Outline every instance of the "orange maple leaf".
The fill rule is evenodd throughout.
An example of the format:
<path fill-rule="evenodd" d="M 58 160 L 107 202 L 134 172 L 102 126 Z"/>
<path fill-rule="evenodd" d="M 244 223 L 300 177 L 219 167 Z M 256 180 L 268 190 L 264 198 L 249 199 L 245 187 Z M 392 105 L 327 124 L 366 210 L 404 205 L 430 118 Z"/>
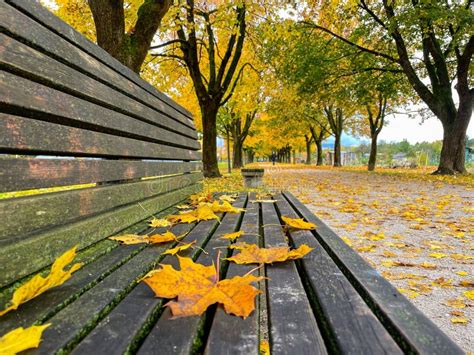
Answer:
<path fill-rule="evenodd" d="M 225 259 L 240 264 L 264 263 L 266 264 L 276 262 L 280 262 L 297 259 L 301 258 L 314 249 L 303 243 L 298 249 L 291 250 L 286 246 L 266 248 L 260 248 L 255 244 L 246 244 L 242 245 L 235 245 L 230 248 L 240 250 L 240 253 L 230 258 Z"/>
<path fill-rule="evenodd" d="M 144 277 L 144 282 L 154 291 L 156 296 L 170 299 L 178 297 L 175 301 L 171 301 L 166 304 L 171 310 L 174 317 L 201 315 L 211 304 L 221 303 L 227 313 L 246 318 L 255 309 L 254 298 L 261 292 L 250 284 L 264 279 L 249 274 L 219 281 L 215 265 L 207 266 L 196 263 L 191 259 L 178 256 L 180 266 L 180 270 L 176 270 L 170 265 L 160 265 L 161 269 L 153 271 Z"/>

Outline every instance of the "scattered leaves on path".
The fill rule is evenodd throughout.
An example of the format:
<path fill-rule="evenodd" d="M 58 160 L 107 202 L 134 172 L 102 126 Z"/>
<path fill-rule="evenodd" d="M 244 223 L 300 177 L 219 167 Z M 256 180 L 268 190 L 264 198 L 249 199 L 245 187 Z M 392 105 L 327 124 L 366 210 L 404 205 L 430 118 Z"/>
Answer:
<path fill-rule="evenodd" d="M 11 305 L 4 310 L 0 312 L 0 317 L 10 311 L 15 310 L 22 304 L 40 295 L 51 288 L 58 286 L 62 284 L 71 277 L 72 273 L 73 273 L 82 267 L 83 263 L 77 263 L 71 266 L 68 270 L 64 270 L 65 267 L 73 261 L 76 255 L 76 251 L 77 247 L 74 247 L 67 251 L 56 259 L 52 265 L 50 273 L 45 277 L 38 274 L 17 289 L 15 291 L 10 302 Z"/>
<path fill-rule="evenodd" d="M 156 296 L 171 299 L 178 297 L 175 301 L 171 301 L 167 303 L 174 317 L 200 315 L 211 305 L 215 303 L 221 303 L 227 313 L 246 318 L 255 308 L 255 296 L 261 292 L 250 284 L 264 279 L 253 275 L 237 276 L 233 278 L 219 281 L 217 272 L 214 265 L 207 266 L 193 262 L 191 258 L 178 257 L 181 270 L 175 270 L 171 265 L 161 264 L 161 269 L 152 271 L 143 281 L 154 291 Z"/>
<path fill-rule="evenodd" d="M 301 258 L 312 250 L 314 249 L 305 244 L 303 244 L 296 249 L 290 250 L 290 248 L 286 246 L 265 248 L 260 248 L 255 244 L 247 244 L 245 245 L 234 245 L 230 248 L 240 250 L 240 253 L 232 257 L 225 259 L 231 261 L 232 261 L 238 264 L 250 264 L 259 263 L 270 264 L 276 262 L 282 262 L 288 260 L 300 259 Z"/>
<path fill-rule="evenodd" d="M 304 221 L 302 218 L 296 218 L 296 219 L 283 216 L 281 217 L 287 226 L 288 226 L 295 229 L 310 230 L 316 229 L 316 225 L 312 223 Z"/>
<path fill-rule="evenodd" d="M 11 331 L 0 338 L 0 355 L 7 355 L 16 354 L 29 349 L 34 348 L 38 348 L 41 341 L 41 337 L 44 330 L 52 324 L 46 324 L 39 326 L 32 326 L 26 329 L 22 327 L 17 328 Z"/>

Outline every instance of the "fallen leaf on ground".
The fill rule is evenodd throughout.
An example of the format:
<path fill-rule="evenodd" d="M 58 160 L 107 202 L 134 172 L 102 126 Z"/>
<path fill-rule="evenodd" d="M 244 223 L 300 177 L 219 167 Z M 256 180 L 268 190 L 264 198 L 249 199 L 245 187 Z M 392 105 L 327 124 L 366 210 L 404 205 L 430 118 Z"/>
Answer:
<path fill-rule="evenodd" d="M 16 310 L 20 305 L 40 295 L 49 289 L 60 285 L 70 278 L 73 273 L 82 267 L 83 263 L 77 263 L 71 266 L 68 271 L 63 269 L 73 261 L 76 255 L 76 251 L 77 247 L 74 247 L 67 251 L 56 259 L 52 265 L 50 273 L 45 277 L 38 274 L 17 289 L 15 291 L 10 302 L 11 306 L 0 312 L 0 316 L 1 316 L 12 310 Z"/>
<path fill-rule="evenodd" d="M 267 264 L 275 262 L 282 262 L 288 260 L 292 260 L 301 258 L 312 250 L 314 249 L 303 243 L 299 248 L 292 250 L 287 246 L 266 248 L 260 248 L 255 244 L 246 244 L 248 245 L 239 246 L 235 245 L 231 248 L 240 250 L 240 253 L 230 258 L 226 258 L 226 260 L 232 261 L 238 264 L 244 264 L 263 263 Z"/>
<path fill-rule="evenodd" d="M 403 288 L 398 288 L 397 290 L 401 293 L 405 295 L 409 298 L 412 299 L 418 297 L 420 294 L 412 290 L 408 290 Z"/>
<path fill-rule="evenodd" d="M 453 299 L 449 299 L 442 303 L 449 307 L 456 308 L 465 308 L 466 306 L 466 304 L 463 298 L 457 298 Z"/>
<path fill-rule="evenodd" d="M 149 226 L 154 228 L 165 227 L 171 226 L 171 222 L 166 219 L 160 219 L 154 218 L 150 221 L 149 222 Z"/>
<path fill-rule="evenodd" d="M 246 232 L 242 231 L 238 231 L 236 232 L 224 234 L 221 238 L 222 239 L 227 239 L 233 242 L 234 241 L 238 238 L 242 236 Z"/>
<path fill-rule="evenodd" d="M 463 295 L 467 298 L 471 300 L 474 300 L 474 290 L 469 290 L 471 291 L 467 291 L 463 292 Z"/>
<path fill-rule="evenodd" d="M 316 225 L 312 223 L 304 221 L 302 218 L 297 218 L 295 219 L 283 216 L 282 215 L 282 220 L 284 221 L 286 225 L 292 228 L 299 229 L 308 230 L 312 230 L 316 228 Z"/>
<path fill-rule="evenodd" d="M 189 248 L 194 244 L 196 243 L 196 240 L 193 240 L 195 241 L 185 244 L 172 248 L 169 249 L 162 253 L 164 255 L 175 255 L 181 251 L 185 250 Z"/>
<path fill-rule="evenodd" d="M 453 317 L 450 319 L 453 324 L 457 324 L 466 325 L 469 321 L 469 319 L 464 317 Z"/>
<path fill-rule="evenodd" d="M 464 287 L 474 287 L 474 279 L 470 279 L 468 280 L 462 280 L 459 282 L 459 286 Z"/>
<path fill-rule="evenodd" d="M 175 270 L 172 266 L 162 264 L 160 269 L 152 272 L 149 277 L 145 276 L 144 281 L 154 292 L 156 296 L 171 299 L 177 297 L 176 301 L 171 301 L 167 303 L 174 317 L 200 315 L 211 305 L 215 303 L 221 303 L 227 313 L 246 318 L 255 308 L 255 296 L 261 292 L 250 284 L 259 281 L 264 278 L 251 275 L 239 276 L 229 279 L 218 281 L 218 275 L 214 265 L 208 266 L 194 263 L 191 258 L 178 257 L 181 270 Z"/>
<path fill-rule="evenodd" d="M 0 338 L 0 354 L 4 355 L 11 354 L 16 354 L 31 348 L 38 348 L 41 341 L 42 332 L 52 324 L 46 324 L 41 326 L 32 326 L 26 329 L 22 327 L 17 328 L 11 331 Z"/>
<path fill-rule="evenodd" d="M 455 272 L 457 275 L 462 276 L 468 276 L 469 274 L 468 272 L 464 271 L 459 271 Z"/>
<path fill-rule="evenodd" d="M 438 259 L 447 257 L 447 254 L 441 253 L 432 253 L 428 255 L 433 258 L 437 258 Z"/>

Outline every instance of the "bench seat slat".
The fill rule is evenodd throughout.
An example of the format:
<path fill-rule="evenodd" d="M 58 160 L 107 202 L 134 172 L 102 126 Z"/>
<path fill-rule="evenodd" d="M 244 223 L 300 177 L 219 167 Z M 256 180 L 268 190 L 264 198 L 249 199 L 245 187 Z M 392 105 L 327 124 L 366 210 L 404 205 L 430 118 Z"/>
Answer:
<path fill-rule="evenodd" d="M 161 127 L 145 122 L 99 105 L 20 77 L 5 71 L 0 71 L 0 105 L 4 105 L 3 110 L 14 114 L 18 113 L 23 116 L 31 116 L 46 121 L 113 134 L 147 140 L 165 144 L 178 145 L 195 150 L 199 149 L 199 144 L 191 135 L 196 132 L 190 129 L 181 131 L 172 125 L 167 126 L 166 120 L 162 120 Z M 171 128 L 175 131 L 170 131 L 167 127 Z"/>
<path fill-rule="evenodd" d="M 218 307 L 214 316 L 207 343 L 205 350 L 205 354 L 235 354 L 239 353 L 248 354 L 255 353 L 259 346 L 259 304 L 260 295 L 256 299 L 256 311 L 251 313 L 245 320 L 238 317 L 231 317 L 220 307 Z M 250 193 L 240 229 L 246 233 L 236 241 L 259 245 L 259 205 L 249 202 L 256 199 L 255 193 Z M 240 265 L 230 262 L 228 268 L 226 278 L 244 275 L 254 269 L 256 265 Z M 230 258 L 232 250 L 228 248 Z M 255 272 L 256 276 L 259 273 Z"/>
<path fill-rule="evenodd" d="M 49 155 L 65 155 L 99 157 L 119 157 L 149 159 L 199 160 L 201 155 L 199 152 L 123 137 L 50 123 L 23 117 L 0 113 L 0 130 L 2 134 L 0 138 L 0 151 L 9 152 L 15 152 L 20 154 Z M 48 132 L 48 137 L 42 137 L 36 132 Z"/>
<path fill-rule="evenodd" d="M 173 349 L 178 349 L 182 353 L 191 353 L 194 345 L 199 349 L 205 345 L 202 341 L 201 336 L 199 333 L 204 326 L 207 317 L 212 318 L 215 311 L 215 307 L 210 307 L 204 315 L 200 317 L 195 317 L 171 319 L 171 313 L 169 308 L 164 309 L 163 313 L 150 332 L 138 352 L 140 354 L 161 354 L 165 355 L 173 352 Z M 223 251 L 228 242 L 220 238 L 221 235 L 233 232 L 237 229 L 240 221 L 241 214 L 226 214 L 216 230 L 211 234 L 211 238 L 205 246 L 207 253 L 198 253 L 197 262 L 206 265 L 217 265 L 216 261 L 219 251 Z M 237 200 L 232 204 L 237 207 L 245 207 L 246 201 L 246 194 L 241 194 Z M 171 265 L 177 268 L 176 260 L 172 260 Z M 226 278 L 221 268 L 220 279 Z M 199 343 L 199 345 L 194 344 L 196 339 Z M 193 350 L 198 352 L 201 350 Z"/>
<path fill-rule="evenodd" d="M 154 196 L 172 191 L 182 187 L 195 184 L 202 179 L 202 173 L 198 172 L 190 174 L 153 179 L 127 184 L 118 184 L 73 190 L 15 199 L 0 200 L 0 213 L 4 218 L 0 228 L 0 241 L 6 241 L 10 238 L 16 239 L 20 236 L 29 233 L 37 232 L 44 228 L 68 223 L 95 214 L 111 210 L 115 208 L 133 203 Z"/>
<path fill-rule="evenodd" d="M 12 0 L 8 0 L 8 2 L 23 10 L 42 23 L 52 28 L 59 34 L 83 50 L 109 66 L 119 73 L 158 98 L 174 109 L 180 112 L 188 118 L 187 124 L 193 125 L 191 113 L 183 107 L 175 102 L 148 83 L 144 81 L 128 68 L 124 66 L 99 47 L 87 39 L 71 27 L 66 24 L 34 1 Z"/>
<path fill-rule="evenodd" d="M 0 192 L 5 192 L 62 186 L 135 179 L 137 178 L 179 174 L 199 171 L 202 167 L 202 163 L 198 162 L 153 162 L 117 160 L 60 159 L 43 159 L 37 158 L 33 159 L 17 158 L 0 158 Z"/>
<path fill-rule="evenodd" d="M 357 292 L 352 286 L 327 253 L 316 240 L 310 231 L 298 230 L 289 232 L 296 249 L 302 244 L 306 244 L 315 249 L 301 260 L 308 281 L 316 297 L 318 305 L 321 309 L 325 322 L 329 328 L 327 337 L 335 339 L 337 349 L 343 353 L 354 352 L 364 354 L 374 353 L 381 354 L 401 354 L 402 352 L 390 335 Z M 280 214 L 292 218 L 300 218 L 281 194 L 275 196 Z"/>
<path fill-rule="evenodd" d="M 139 86 L 80 49 L 74 45 L 65 40 L 60 36 L 46 28 L 31 18 L 1 1 L 0 4 L 0 25 L 4 28 L 14 37 L 30 43 L 36 47 L 75 68 L 82 71 L 123 92 L 148 105 L 152 108 L 157 108 L 168 116 L 176 119 L 181 125 L 182 129 L 193 128 L 190 120 L 180 112 L 172 108 L 156 97 L 150 94 Z"/>
<path fill-rule="evenodd" d="M 266 266 L 268 298 L 268 315 L 270 327 L 271 349 L 271 354 L 327 354 L 326 347 L 300 278 L 294 262 L 290 261 L 285 263 L 276 263 L 271 266 Z M 285 236 L 281 228 L 279 219 L 273 203 L 262 203 L 262 218 L 265 247 L 286 245 Z"/>
<path fill-rule="evenodd" d="M 411 303 L 403 296 L 386 280 L 357 254 L 322 221 L 313 214 L 289 192 L 284 192 L 286 199 L 298 210 L 300 215 L 310 222 L 315 223 L 318 227 L 315 234 L 318 240 L 349 279 L 370 305 L 375 306 L 375 314 L 382 318 L 385 327 L 391 330 L 404 341 L 400 344 L 405 352 L 416 352 L 430 354 L 463 354 L 462 350 L 445 334 L 438 328 Z"/>
<path fill-rule="evenodd" d="M 76 245 L 81 249 L 107 237 L 115 234 L 128 227 L 185 199 L 191 194 L 195 193 L 202 188 L 198 185 L 192 185 L 175 191 L 147 199 L 124 207 L 60 227 L 54 228 L 27 239 L 18 241 L 1 247 L 0 260 L 2 267 L 2 273 L 0 273 L 0 287 L 10 284 L 19 278 L 30 274 L 50 264 L 61 253 Z"/>
<path fill-rule="evenodd" d="M 171 129 L 195 139 L 196 135 L 194 129 L 182 126 L 170 118 L 118 91 L 32 48 L 4 34 L 0 34 L 0 47 L 5 48 L 0 54 L 0 66 L 20 76 L 40 83 L 75 96 L 121 112 L 142 120 L 146 120 L 167 129 Z M 53 98 L 57 100 L 62 96 L 57 94 Z M 32 84 L 28 84 L 33 90 L 37 91 Z M 47 106 L 51 106 L 53 102 L 49 101 Z M 22 91 L 26 90 L 25 83 Z M 39 61 L 42 65 L 38 66 Z M 70 99 L 72 104 L 74 100 Z"/>

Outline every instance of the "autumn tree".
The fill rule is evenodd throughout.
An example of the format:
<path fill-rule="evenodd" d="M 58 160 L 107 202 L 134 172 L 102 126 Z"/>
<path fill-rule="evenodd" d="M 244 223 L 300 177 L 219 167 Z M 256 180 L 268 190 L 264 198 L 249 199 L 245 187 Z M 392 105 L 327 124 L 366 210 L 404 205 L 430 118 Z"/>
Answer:
<path fill-rule="evenodd" d="M 357 52 L 363 52 L 383 59 L 387 67 L 396 67 L 402 70 L 412 88 L 431 111 L 442 122 L 444 134 L 439 166 L 435 173 L 442 174 L 465 173 L 465 146 L 466 132 L 472 115 L 474 96 L 471 61 L 474 53 L 474 40 L 472 0 L 458 1 L 429 1 L 425 0 L 399 1 L 384 0 L 377 2 L 366 0 L 327 2 L 317 9 L 318 14 L 307 12 L 305 22 L 308 26 L 317 29 L 350 46 Z M 337 23 L 329 19 L 338 16 Z M 353 19 L 357 18 L 356 27 Z M 341 24 L 346 25 L 341 30 Z"/>
<path fill-rule="evenodd" d="M 122 0 L 88 0 L 95 24 L 96 32 L 97 44 L 109 53 L 115 58 L 138 74 L 150 48 L 153 39 L 163 19 L 173 2 L 172 0 L 145 0 L 138 9 L 134 25 L 127 32 L 125 22 L 125 12 L 124 7 L 130 6 Z"/>

